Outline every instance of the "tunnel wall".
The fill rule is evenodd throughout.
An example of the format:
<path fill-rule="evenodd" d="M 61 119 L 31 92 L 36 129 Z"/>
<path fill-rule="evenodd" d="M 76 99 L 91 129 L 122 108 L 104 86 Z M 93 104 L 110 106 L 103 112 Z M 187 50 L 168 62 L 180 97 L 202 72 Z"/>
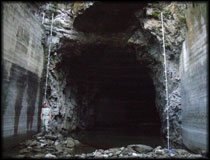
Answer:
<path fill-rule="evenodd" d="M 181 69 L 180 67 L 181 75 L 181 94 L 182 98 L 181 102 L 182 106 L 182 130 L 183 142 L 186 147 L 193 151 L 198 152 L 207 151 L 207 144 L 208 140 L 207 137 L 208 133 L 207 128 L 207 117 L 208 113 L 207 106 L 207 48 L 207 7 L 205 3 L 197 3 L 189 5 L 187 13 L 187 19 L 188 31 L 185 42 L 183 43 L 183 47 L 181 57 Z"/>
<path fill-rule="evenodd" d="M 3 148 L 7 148 L 17 144 L 22 140 L 27 138 L 34 133 L 38 131 L 40 124 L 39 116 L 40 114 L 42 85 L 43 64 L 44 64 L 43 48 L 41 44 L 41 39 L 42 29 L 40 23 L 36 17 L 32 14 L 27 5 L 27 3 L 17 3 L 3 2 L 3 9 L 2 34 L 3 39 L 2 58 L 2 101 L 1 106 L 2 130 Z"/>
<path fill-rule="evenodd" d="M 72 4 L 69 2 L 67 6 L 60 9 L 54 5 L 50 5 L 48 9 L 42 9 L 42 12 L 50 11 L 45 18 L 45 22 L 46 44 L 50 31 L 50 23 L 52 11 L 56 9 L 55 22 L 53 25 L 53 30 L 55 30 L 53 38 L 54 38 L 52 45 L 52 55 L 55 51 L 57 56 L 52 57 L 52 68 L 50 71 L 49 79 L 53 79 L 53 81 L 49 82 L 52 92 L 57 94 L 48 97 L 56 96 L 56 98 L 49 99 L 49 102 L 52 108 L 56 108 L 56 112 L 53 113 L 53 128 L 59 128 L 54 130 L 61 132 L 64 130 L 68 130 L 72 132 L 71 127 L 65 127 L 74 123 L 74 126 L 79 126 L 80 122 L 91 122 L 89 121 L 84 121 L 86 116 L 82 116 L 88 106 L 77 103 L 78 106 L 70 107 L 74 105 L 66 106 L 71 103 L 67 103 L 68 97 L 62 92 L 65 85 L 66 74 L 60 76 L 61 70 L 58 70 L 58 65 L 55 67 L 54 63 L 59 55 L 63 55 L 64 59 L 68 59 L 64 56 L 70 57 L 74 55 L 77 56 L 83 56 L 83 52 L 86 52 L 89 47 L 92 48 L 98 45 L 103 46 L 124 47 L 129 48 L 130 52 L 135 53 L 138 61 L 146 62 L 152 72 L 151 77 L 154 83 L 156 96 L 155 100 L 156 108 L 160 114 L 161 124 L 161 134 L 166 138 L 167 133 L 166 116 L 166 112 L 164 112 L 166 104 L 165 99 L 164 63 L 161 50 L 162 46 L 162 32 L 160 14 L 156 14 L 164 11 L 164 20 L 168 22 L 163 24 L 166 29 L 166 54 L 169 55 L 168 68 L 168 82 L 170 106 L 170 135 L 171 141 L 182 145 L 181 126 L 181 107 L 180 84 L 180 77 L 178 76 L 179 68 L 178 62 L 182 44 L 185 38 L 185 18 L 183 12 L 185 9 L 185 5 L 176 3 L 169 3 L 160 7 L 159 3 L 153 6 L 146 7 L 146 17 L 142 9 L 135 13 L 135 17 L 139 20 L 132 21 L 128 31 L 120 33 L 110 33 L 102 34 L 91 32 L 93 33 L 85 33 L 78 30 L 74 27 L 74 20 L 86 13 L 86 10 L 90 9 L 96 4 L 88 2 L 84 4 L 84 8 L 80 10 L 80 14 L 69 13 L 72 8 Z M 84 16 L 80 20 L 83 25 L 84 23 L 88 17 Z M 106 12 L 115 12 L 116 10 L 111 8 Z M 96 21 L 91 21 L 93 26 L 97 25 Z M 103 24 L 103 17 L 100 24 Z M 96 6 L 96 16 L 98 10 Z M 101 52 L 105 47 L 101 47 Z M 72 88 L 71 81 L 70 82 L 70 88 Z M 68 68 L 62 69 L 66 71 Z M 80 126 L 86 126 L 85 124 Z M 79 119 L 82 117 L 83 120 Z"/>

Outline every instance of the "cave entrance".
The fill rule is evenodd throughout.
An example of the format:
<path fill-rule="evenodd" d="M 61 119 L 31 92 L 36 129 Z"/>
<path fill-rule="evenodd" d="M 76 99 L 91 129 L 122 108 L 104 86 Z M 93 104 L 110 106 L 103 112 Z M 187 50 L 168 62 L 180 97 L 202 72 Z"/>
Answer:
<path fill-rule="evenodd" d="M 69 83 L 75 82 L 78 92 L 77 91 L 78 102 L 79 112 L 80 124 L 82 132 L 77 132 L 77 138 L 84 143 L 90 144 L 96 147 L 101 148 L 119 147 L 120 146 L 137 143 L 143 144 L 147 144 L 151 146 L 155 146 L 160 145 L 160 123 L 159 114 L 156 109 L 155 102 L 155 88 L 152 80 L 150 76 L 150 71 L 145 62 L 136 60 L 135 52 L 127 50 L 123 48 L 103 47 L 90 50 L 86 50 L 85 54 L 78 56 L 73 56 L 70 58 L 65 58 L 66 62 L 66 65 L 69 65 Z"/>

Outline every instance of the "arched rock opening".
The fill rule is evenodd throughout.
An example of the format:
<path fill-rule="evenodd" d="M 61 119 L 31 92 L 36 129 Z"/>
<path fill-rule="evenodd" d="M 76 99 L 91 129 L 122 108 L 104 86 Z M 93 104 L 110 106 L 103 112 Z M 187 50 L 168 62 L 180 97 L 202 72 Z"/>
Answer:
<path fill-rule="evenodd" d="M 108 108 L 106 107 L 98 108 L 99 110 L 95 111 L 97 105 L 101 105 L 104 98 L 108 99 L 107 106 L 111 107 L 113 103 L 126 109 L 119 101 L 114 101 L 112 97 L 118 97 L 127 101 L 134 102 L 135 98 L 140 100 L 143 89 L 139 86 L 141 81 L 148 82 L 154 89 L 146 88 L 149 93 L 145 98 L 151 96 L 152 108 L 158 112 L 157 116 L 161 124 L 159 128 L 162 135 L 166 136 L 166 112 L 164 112 L 166 104 L 165 97 L 165 88 L 164 65 L 161 47 L 161 21 L 145 10 L 145 6 L 140 3 L 135 7 L 131 5 L 127 8 L 122 4 L 111 4 L 97 3 L 84 9 L 79 10 L 73 17 L 70 29 L 60 29 L 56 22 L 53 43 L 53 49 L 51 54 L 50 79 L 49 83 L 51 90 L 47 97 L 53 109 L 53 122 L 52 130 L 56 132 L 69 133 L 76 129 L 84 129 L 93 127 L 96 123 L 106 125 L 99 118 L 89 115 L 99 115 L 101 110 Z M 168 69 L 170 109 L 170 134 L 174 142 L 181 143 L 180 122 L 180 103 L 179 80 L 177 60 L 178 55 L 172 53 L 173 50 L 179 52 L 177 45 L 169 45 L 169 39 L 167 39 L 166 47 L 166 51 L 168 62 Z M 107 15 L 111 11 L 118 18 L 117 11 L 123 12 L 124 10 L 128 10 L 126 17 L 133 17 L 128 21 L 123 21 L 123 16 L 118 23 L 113 22 L 114 26 L 105 27 L 108 25 L 99 26 L 99 22 L 106 24 L 113 19 L 101 19 L 96 17 L 100 11 L 100 7 L 104 8 L 107 4 L 109 9 L 103 10 Z M 122 98 L 128 97 L 132 94 L 130 90 L 139 90 L 132 98 Z M 121 97 L 116 92 L 114 95 L 114 90 L 120 91 Z M 57 14 L 55 19 L 58 20 L 61 15 Z M 136 84 L 136 87 L 132 86 L 126 86 L 129 84 Z M 121 66 L 128 68 L 120 70 Z M 91 22 L 85 23 L 89 18 Z M 126 81 L 124 75 L 129 77 Z M 121 119 L 125 117 L 122 112 Z M 129 70 L 129 65 L 134 68 Z M 107 118 L 107 122 L 112 121 Z M 139 105 L 135 102 L 134 106 Z M 120 25 L 127 22 L 128 24 Z M 117 107 L 113 107 L 118 111 Z"/>
<path fill-rule="evenodd" d="M 138 135 L 154 134 L 160 136 L 160 130 L 161 124 L 159 114 L 155 102 L 156 97 L 155 88 L 151 74 L 151 69 L 147 67 L 147 62 L 143 60 L 141 61 L 137 60 L 137 58 L 135 50 L 127 48 L 115 47 L 107 45 L 101 45 L 97 46 L 87 47 L 80 55 L 63 56 L 62 61 L 58 66 L 62 72 L 65 72 L 66 86 L 64 90 L 66 97 L 70 102 L 75 104 L 74 118 L 77 114 L 77 123 L 76 131 L 102 131 L 106 132 L 111 130 L 120 134 L 118 135 L 126 134 L 132 132 Z"/>

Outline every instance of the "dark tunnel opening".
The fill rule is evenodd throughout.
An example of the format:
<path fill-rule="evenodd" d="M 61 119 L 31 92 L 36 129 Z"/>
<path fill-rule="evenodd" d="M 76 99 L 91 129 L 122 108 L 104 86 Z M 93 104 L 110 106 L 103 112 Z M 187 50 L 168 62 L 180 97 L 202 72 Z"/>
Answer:
<path fill-rule="evenodd" d="M 104 47 L 102 48 L 92 49 L 86 50 L 86 53 L 79 56 L 73 56 L 69 58 L 64 58 L 64 62 L 61 63 L 70 70 L 67 83 L 72 83 L 76 84 L 78 91 L 76 96 L 78 101 L 78 105 L 81 109 L 78 114 L 80 119 L 80 127 L 77 133 L 78 139 L 86 143 L 96 146 L 99 144 L 106 148 L 117 146 L 120 146 L 124 143 L 129 144 L 134 143 L 138 143 L 138 141 L 148 141 L 142 143 L 155 143 L 147 139 L 154 137 L 154 136 L 160 138 L 160 119 L 155 104 L 155 88 L 152 80 L 149 74 L 150 71 L 143 61 L 137 61 L 135 53 L 126 49 L 109 47 Z M 121 137 L 122 139 L 117 142 L 116 141 L 109 145 L 111 136 Z M 83 99 L 86 97 L 87 101 L 86 105 L 82 104 L 78 99 Z M 126 139 L 127 136 L 131 138 L 130 140 Z M 94 91 L 94 96 L 90 97 Z M 139 140 L 134 141 L 135 137 Z M 158 144 L 149 144 L 152 146 Z M 103 142 L 97 143 L 102 140 Z M 117 140 L 116 137 L 113 139 Z"/>

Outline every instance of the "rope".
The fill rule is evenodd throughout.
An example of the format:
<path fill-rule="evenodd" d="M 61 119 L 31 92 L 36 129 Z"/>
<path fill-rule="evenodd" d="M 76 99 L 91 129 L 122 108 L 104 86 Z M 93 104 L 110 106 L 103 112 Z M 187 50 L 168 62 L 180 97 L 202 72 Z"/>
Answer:
<path fill-rule="evenodd" d="M 48 81 L 49 69 L 50 57 L 51 47 L 52 35 L 53 21 L 54 14 L 52 13 L 51 29 L 50 40 L 49 44 L 48 57 L 47 67 L 46 78 L 45 88 L 44 97 L 44 102 L 46 102 L 46 97 L 47 85 Z"/>
<path fill-rule="evenodd" d="M 167 71 L 167 64 L 165 50 L 165 45 L 164 32 L 163 19 L 163 15 L 161 11 L 161 16 L 162 28 L 163 44 L 163 53 L 164 57 L 165 71 L 164 70 L 165 74 L 165 84 L 166 88 L 165 86 L 166 94 L 166 101 L 167 105 L 166 103 L 167 117 L 167 137 L 168 151 L 169 149 L 169 145 L 170 147 L 169 142 L 169 138 L 170 140 L 169 133 L 169 109 L 168 100 L 169 102 L 168 95 L 168 86 Z"/>

